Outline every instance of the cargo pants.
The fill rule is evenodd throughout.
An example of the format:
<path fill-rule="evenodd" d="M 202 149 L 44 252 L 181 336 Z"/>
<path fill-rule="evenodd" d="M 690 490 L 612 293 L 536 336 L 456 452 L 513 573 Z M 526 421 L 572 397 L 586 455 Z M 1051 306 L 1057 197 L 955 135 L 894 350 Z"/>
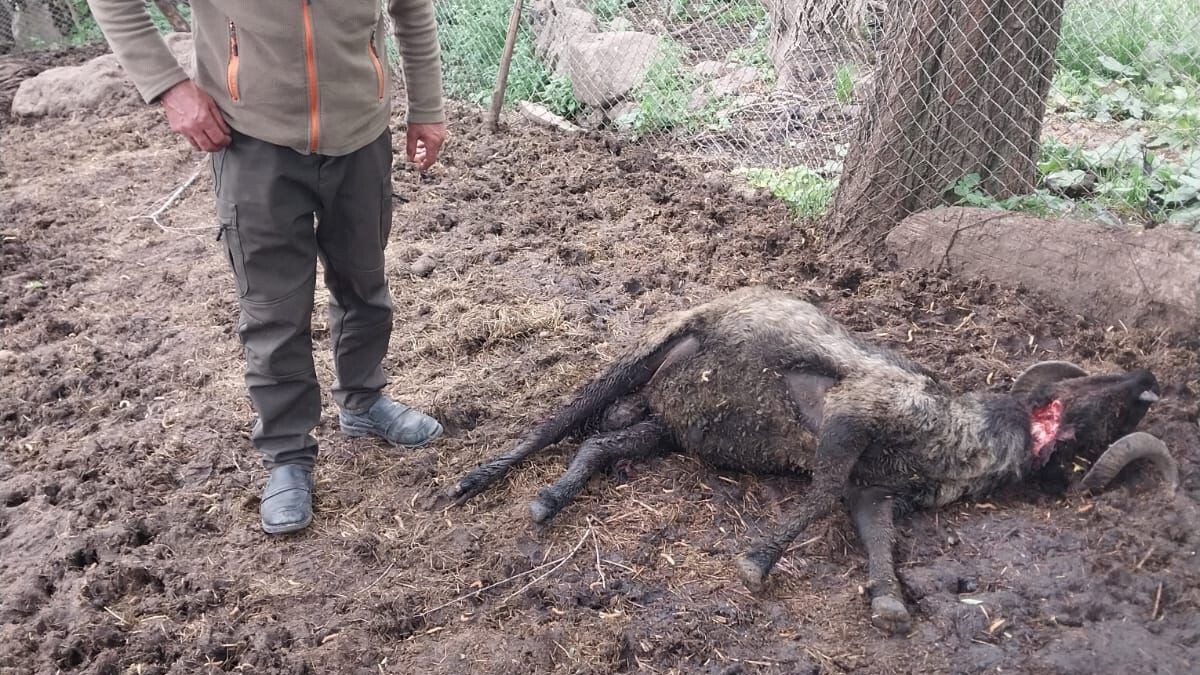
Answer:
<path fill-rule="evenodd" d="M 329 323 L 336 375 L 332 393 L 339 408 L 355 413 L 365 411 L 377 400 L 386 380 L 381 364 L 390 340 L 393 311 L 384 268 L 384 250 L 392 224 L 391 139 L 390 130 L 365 147 L 344 156 L 307 155 L 234 132 L 231 144 L 212 156 L 219 234 L 235 278 L 240 310 L 238 330 L 245 351 L 245 383 L 258 416 L 251 437 L 267 468 L 285 464 L 313 465 L 317 457 L 317 443 L 311 432 L 320 421 L 321 395 L 314 365 L 311 327 L 318 257 L 325 269 L 324 280 L 329 293 Z"/>

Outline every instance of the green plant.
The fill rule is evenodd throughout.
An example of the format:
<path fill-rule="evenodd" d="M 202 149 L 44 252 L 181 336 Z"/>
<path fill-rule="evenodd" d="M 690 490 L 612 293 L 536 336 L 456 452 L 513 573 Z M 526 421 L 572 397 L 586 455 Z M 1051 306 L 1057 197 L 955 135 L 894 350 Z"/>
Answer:
<path fill-rule="evenodd" d="M 71 5 L 73 20 L 73 25 L 70 31 L 65 35 L 65 41 L 73 46 L 95 43 L 104 40 L 103 35 L 91 12 L 86 0 L 73 0 Z"/>
<path fill-rule="evenodd" d="M 752 186 L 766 189 L 786 203 L 794 214 L 803 218 L 817 218 L 823 215 L 829 206 L 839 179 L 827 177 L 805 166 L 795 166 L 783 169 L 755 168 L 742 169 L 737 172 Z"/>
<path fill-rule="evenodd" d="M 834 92 L 837 101 L 844 105 L 851 103 L 854 97 L 855 75 L 855 69 L 853 64 L 849 63 L 844 63 L 839 65 L 834 74 Z"/>
<path fill-rule="evenodd" d="M 152 20 L 160 33 L 168 33 L 174 30 L 163 14 L 156 4 L 152 3 L 148 3 L 147 7 L 151 15 Z M 191 16 L 191 8 L 189 3 L 176 3 L 176 9 L 184 20 L 190 22 Z"/>
<path fill-rule="evenodd" d="M 767 21 L 767 14 L 764 4 L 759 0 L 709 0 L 698 8 L 701 16 L 712 16 L 711 23 L 720 26 L 734 26 L 757 25 Z"/>
<path fill-rule="evenodd" d="M 575 96 L 571 79 L 563 75 L 553 75 L 541 90 L 535 94 L 533 100 L 544 105 L 549 109 L 557 114 L 566 118 L 570 118 L 582 112 L 584 106 Z"/>
<path fill-rule="evenodd" d="M 501 0 L 459 0 L 454 3 L 435 3 L 442 53 L 445 91 L 449 97 L 483 103 L 490 99 L 497 75 L 512 3 Z M 535 54 L 530 34 L 523 31 L 515 44 L 507 82 L 506 101 L 511 105 L 520 100 L 536 100 L 551 82 L 551 72 Z"/>
<path fill-rule="evenodd" d="M 635 3 L 632 0 L 589 0 L 586 5 L 587 9 L 601 22 L 606 22 L 622 14 L 625 9 Z"/>
<path fill-rule="evenodd" d="M 1026 195 L 1017 195 L 999 200 L 985 193 L 980 189 L 981 177 L 976 173 L 970 173 L 961 177 L 950 185 L 947 190 L 955 199 L 956 203 L 977 207 L 1036 213 L 1042 216 L 1070 211 L 1072 206 L 1070 201 L 1053 195 L 1042 189 Z"/>
<path fill-rule="evenodd" d="M 1037 166 L 1041 184 L 1033 193 L 1000 200 L 981 192 L 979 174 L 967 174 L 948 187 L 952 201 L 973 206 L 1032 212 L 1042 215 L 1076 212 L 1110 221 L 1126 218 L 1150 223 L 1173 222 L 1200 230 L 1200 150 L 1193 150 L 1176 160 L 1157 155 L 1149 148 L 1145 137 L 1135 133 L 1113 143 L 1089 149 L 1067 145 L 1052 139 L 1043 144 Z"/>
<path fill-rule="evenodd" d="M 692 92 L 697 84 L 691 71 L 683 62 L 684 48 L 677 43 L 665 37 L 659 43 L 658 51 L 645 76 L 633 93 L 633 99 L 638 107 L 629 125 L 635 137 L 685 125 L 691 114 L 688 108 Z"/>
<path fill-rule="evenodd" d="M 1193 0 L 1084 0 L 1066 3 L 1056 57 L 1061 69 L 1070 70 L 1086 76 L 1109 75 L 1116 65 L 1141 69 L 1158 65 L 1200 81 L 1200 33 L 1195 29 L 1200 23 L 1200 4 Z"/>
<path fill-rule="evenodd" d="M 754 39 L 748 44 L 730 51 L 726 59 L 731 62 L 753 67 L 758 70 L 763 81 L 772 85 L 776 79 L 776 71 L 768 53 L 768 42 L 766 32 L 755 34 Z"/>

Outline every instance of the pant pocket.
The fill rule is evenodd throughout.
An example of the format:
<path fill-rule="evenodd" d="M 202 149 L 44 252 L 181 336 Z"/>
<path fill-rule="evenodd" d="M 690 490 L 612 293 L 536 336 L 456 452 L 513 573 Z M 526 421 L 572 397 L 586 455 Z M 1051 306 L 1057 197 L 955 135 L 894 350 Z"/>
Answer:
<path fill-rule="evenodd" d="M 393 200 L 392 185 L 389 183 L 384 185 L 383 194 L 381 199 L 380 222 L 380 244 L 381 250 L 386 250 L 393 224 Z"/>
<path fill-rule="evenodd" d="M 221 200 L 217 201 L 217 213 L 221 236 L 225 242 L 227 257 L 236 280 L 239 299 L 245 297 L 249 291 L 249 283 L 246 272 L 245 259 L 238 224 L 236 204 Z"/>

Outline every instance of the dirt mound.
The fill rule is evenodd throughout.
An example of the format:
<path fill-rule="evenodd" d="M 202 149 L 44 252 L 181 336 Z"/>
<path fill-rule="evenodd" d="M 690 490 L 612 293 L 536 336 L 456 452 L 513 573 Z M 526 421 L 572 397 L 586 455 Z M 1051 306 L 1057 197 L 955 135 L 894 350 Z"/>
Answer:
<path fill-rule="evenodd" d="M 21 83 L 48 68 L 75 64 L 93 58 L 107 52 L 102 44 L 83 47 L 74 47 L 67 49 L 25 53 L 18 55 L 8 55 L 0 57 L 0 129 L 8 122 L 13 97 Z"/>
<path fill-rule="evenodd" d="M 0 117 L 8 117 L 13 97 L 21 82 L 33 76 L 38 72 L 32 64 L 23 60 L 7 58 L 0 60 Z"/>
<path fill-rule="evenodd" d="M 901 265 L 936 270 L 946 270 L 966 279 L 978 276 L 1036 291 L 1065 311 L 1082 314 L 1101 322 L 1170 330 L 1192 335 L 1200 324 L 1200 235 L 1180 228 L 1160 227 L 1149 230 L 1062 219 L 1050 220 L 1024 214 L 978 208 L 950 207 L 912 214 L 887 235 L 887 246 Z"/>
<path fill-rule="evenodd" d="M 338 435 L 331 413 L 316 432 L 322 443 L 315 525 L 298 536 L 269 539 L 258 530 L 257 497 L 264 476 L 247 439 L 253 414 L 242 389 L 234 291 L 215 237 L 210 187 L 203 176 L 158 226 L 129 218 L 148 211 L 204 163 L 168 132 L 157 110 L 122 115 L 30 121 L 2 132 L 8 173 L 0 178 L 0 323 L 4 351 L 0 361 L 0 672 L 182 673 L 218 671 L 379 673 L 722 673 L 1095 672 L 1121 666 L 1141 672 L 1186 672 L 1200 656 L 1199 433 L 1197 427 L 1198 343 L 1142 330 L 1109 330 L 997 285 L 922 272 L 880 271 L 860 260 L 826 257 L 819 241 L 776 202 L 729 186 L 717 173 L 600 137 L 564 136 L 519 124 L 493 137 L 477 114 L 457 109 L 444 166 L 425 176 L 398 166 L 396 224 L 387 255 L 397 307 L 394 342 L 386 363 L 396 397 L 432 410 L 445 421 L 449 436 L 432 448 L 402 453 Z M 1143 426 L 1164 438 L 1182 462 L 1183 488 L 1173 501 L 1158 493 L 1151 473 L 1132 469 L 1098 498 L 1045 494 L 1030 486 L 903 521 L 897 555 L 916 616 L 913 636 L 890 640 L 871 628 L 863 596 L 866 563 L 844 516 L 807 533 L 784 559 L 763 596 L 749 596 L 737 581 L 730 562 L 805 493 L 804 481 L 721 473 L 683 456 L 619 467 L 585 493 L 546 530 L 530 526 L 525 503 L 563 469 L 563 455 L 540 457 L 463 510 L 431 510 L 442 490 L 482 458 L 496 452 L 610 359 L 648 318 L 753 282 L 783 288 L 820 303 L 852 328 L 933 368 L 957 388 L 999 388 L 1034 359 L 1067 357 L 1095 370 L 1148 366 L 1163 382 L 1163 399 Z M 331 382 L 329 332 L 320 313 L 314 326 L 318 371 Z M 422 256 L 437 263 L 420 279 L 409 272 Z"/>
<path fill-rule="evenodd" d="M 79 65 L 70 65 L 48 68 L 21 82 L 11 102 L 12 115 L 25 117 L 56 116 L 82 111 L 124 109 L 138 105 L 142 99 L 126 76 L 115 55 L 103 54 Z M 187 71 L 192 67 L 192 41 L 189 33 L 173 33 L 165 36 L 168 47 Z"/>

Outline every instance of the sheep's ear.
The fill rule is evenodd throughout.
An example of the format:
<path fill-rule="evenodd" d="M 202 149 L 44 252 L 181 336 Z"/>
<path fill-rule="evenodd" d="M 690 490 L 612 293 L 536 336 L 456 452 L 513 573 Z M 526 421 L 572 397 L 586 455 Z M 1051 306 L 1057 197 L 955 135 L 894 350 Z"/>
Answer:
<path fill-rule="evenodd" d="M 1036 363 L 1028 368 L 1017 377 L 1011 388 L 1011 393 L 1027 393 L 1044 384 L 1072 378 L 1087 376 L 1087 372 L 1077 365 L 1066 361 L 1045 361 Z"/>

